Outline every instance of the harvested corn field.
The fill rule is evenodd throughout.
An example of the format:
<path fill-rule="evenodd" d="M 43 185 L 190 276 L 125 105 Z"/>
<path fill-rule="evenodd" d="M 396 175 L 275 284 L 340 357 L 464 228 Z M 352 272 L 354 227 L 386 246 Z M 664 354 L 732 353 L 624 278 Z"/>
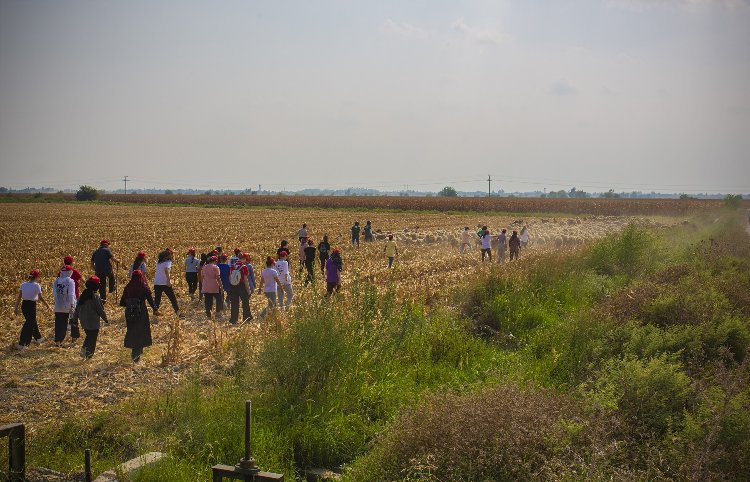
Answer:
<path fill-rule="evenodd" d="M 458 251 L 460 233 L 466 225 L 474 232 L 484 224 L 495 234 L 502 228 L 517 229 L 526 224 L 530 231 L 530 245 L 509 269 L 522 270 L 536 252 L 574 247 L 620 230 L 631 223 L 649 226 L 672 224 L 682 219 L 608 216 L 523 217 L 501 214 L 446 214 L 411 212 L 402 213 L 279 208 L 227 209 L 118 205 L 60 204 L 6 204 L 0 215 L 0 249 L 9 254 L 0 268 L 0 338 L 3 348 L 0 354 L 2 379 L 0 423 L 23 420 L 33 429 L 54 419 L 60 413 L 94 411 L 129 396 L 141 386 L 162 387 L 179 382 L 187 370 L 202 365 L 205 374 L 224 363 L 222 346 L 232 337 L 232 330 L 246 330 L 260 335 L 267 327 L 257 322 L 230 328 L 225 318 L 207 322 L 200 304 L 187 298 L 183 263 L 185 251 L 194 246 L 200 254 L 220 245 L 228 252 L 237 246 L 250 254 L 257 273 L 267 255 L 274 255 L 281 239 L 288 239 L 296 252 L 298 228 L 305 221 L 316 244 L 327 233 L 333 248 L 341 248 L 344 263 L 341 297 L 347 298 L 347 288 L 358 280 L 366 280 L 380 287 L 392 287 L 400 298 L 410 297 L 430 301 L 430 297 L 441 296 L 479 270 L 489 270 L 488 263 L 481 263 L 477 247 L 461 256 Z M 186 318 L 180 321 L 165 301 L 153 330 L 154 344 L 145 351 L 143 362 L 135 369 L 123 345 L 124 317 L 113 296 L 106 307 L 111 323 L 101 330 L 95 358 L 83 362 L 76 346 L 56 347 L 48 341 L 20 352 L 13 350 L 24 318 L 12 312 L 20 284 L 33 268 L 42 271 L 41 285 L 49 302 L 52 283 L 66 255 L 72 255 L 85 279 L 92 274 L 89 259 L 103 237 L 110 240 L 113 253 L 125 264 L 117 270 L 118 292 L 127 281 L 126 267 L 140 250 L 147 251 L 148 281 L 151 285 L 156 253 L 170 246 L 176 253 L 171 279 Z M 324 296 L 325 284 L 318 270 L 318 278 L 310 287 L 302 287 L 301 276 L 294 279 L 296 307 Z M 356 248 L 350 244 L 350 226 L 357 220 L 364 226 L 365 220 L 372 220 L 375 241 Z M 394 271 L 388 269 L 382 243 L 388 233 L 393 233 L 399 249 Z M 43 336 L 50 341 L 53 327 L 52 313 L 40 306 L 37 319 Z M 271 318 L 276 323 L 294 323 L 294 309 Z M 251 306 L 254 316 L 266 305 L 261 295 L 251 296 Z M 295 251 L 290 256 L 293 274 L 297 274 L 298 263 Z"/>

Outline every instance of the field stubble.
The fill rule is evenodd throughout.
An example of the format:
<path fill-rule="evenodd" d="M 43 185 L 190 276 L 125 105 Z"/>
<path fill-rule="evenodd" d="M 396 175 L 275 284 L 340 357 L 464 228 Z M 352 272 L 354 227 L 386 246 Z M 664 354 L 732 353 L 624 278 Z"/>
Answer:
<path fill-rule="evenodd" d="M 94 411 L 130 396 L 143 387 L 162 389 L 180 382 L 187 372 L 199 366 L 206 376 L 227 364 L 225 346 L 235 330 L 248 330 L 250 337 L 260 339 L 275 323 L 251 323 L 230 329 L 225 320 L 206 322 L 201 305 L 188 299 L 184 277 L 184 253 L 192 246 L 203 252 L 221 244 L 229 253 L 236 246 L 250 253 L 257 274 L 266 256 L 275 254 L 280 239 L 287 239 L 296 247 L 296 230 L 305 221 L 316 244 L 327 233 L 333 247 L 341 247 L 344 264 L 342 297 L 346 303 L 347 285 L 362 279 L 383 288 L 392 287 L 400 298 L 412 298 L 428 302 L 474 274 L 489 267 L 479 261 L 478 249 L 461 257 L 458 253 L 458 237 L 463 226 L 487 225 L 495 234 L 502 227 L 515 229 L 528 222 L 533 243 L 518 262 L 503 269 L 522 270 L 540 251 L 571 248 L 621 229 L 631 222 L 648 225 L 666 225 L 679 221 L 674 218 L 644 218 L 601 216 L 549 218 L 493 214 L 380 213 L 298 209 L 211 209 L 192 207 L 123 206 L 60 204 L 7 204 L 0 214 L 0 249 L 8 255 L 0 267 L 0 336 L 0 405 L 6 408 L 0 415 L 0 423 L 23 420 L 34 430 L 64 414 Z M 65 255 L 73 255 L 84 277 L 90 276 L 89 257 L 102 238 L 110 239 L 112 251 L 127 267 L 140 249 L 147 252 L 148 277 L 151 281 L 157 253 L 167 247 L 175 248 L 176 261 L 172 271 L 173 284 L 187 319 L 179 321 L 164 298 L 160 316 L 152 328 L 155 345 L 146 350 L 142 363 L 134 368 L 123 345 L 124 317 L 113 296 L 106 308 L 111 323 L 102 328 L 95 357 L 87 362 L 80 359 L 77 346 L 57 348 L 47 343 L 18 353 L 13 351 L 23 319 L 12 314 L 18 288 L 33 267 L 41 270 L 44 295 L 51 302 L 51 285 Z M 357 219 L 363 226 L 366 219 L 371 219 L 379 241 L 354 248 L 349 244 L 350 225 Z M 301 309 L 325 290 L 318 270 L 315 285 L 303 289 L 300 278 L 295 278 L 295 309 Z M 395 270 L 387 270 L 382 241 L 387 233 L 394 233 L 400 249 Z M 53 314 L 40 306 L 37 314 L 42 335 L 50 340 L 53 328 Z M 266 303 L 256 293 L 250 300 L 255 317 Z M 127 270 L 117 270 L 118 289 L 125 285 Z M 298 271 L 297 253 L 291 253 L 292 272 Z M 295 314 L 274 316 L 275 322 L 284 323 Z"/>

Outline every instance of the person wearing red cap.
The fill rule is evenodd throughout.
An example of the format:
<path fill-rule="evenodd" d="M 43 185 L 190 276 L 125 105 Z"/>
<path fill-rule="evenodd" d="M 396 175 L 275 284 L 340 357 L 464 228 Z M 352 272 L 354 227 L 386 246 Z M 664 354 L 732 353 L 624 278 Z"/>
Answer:
<path fill-rule="evenodd" d="M 168 248 L 158 254 L 154 278 L 155 316 L 159 315 L 159 308 L 162 294 L 166 294 L 172 305 L 174 312 L 180 317 L 182 316 L 180 312 L 178 302 L 171 283 L 170 273 L 173 262 L 173 250 Z"/>
<path fill-rule="evenodd" d="M 326 280 L 327 284 L 326 289 L 327 293 L 326 296 L 329 296 L 340 289 L 340 274 L 343 268 L 343 262 L 341 258 L 339 249 L 334 249 L 330 257 L 326 263 Z"/>
<path fill-rule="evenodd" d="M 74 318 L 78 320 L 86 335 L 81 348 L 81 356 L 87 359 L 91 358 L 95 352 L 96 344 L 101 324 L 100 319 L 108 323 L 107 316 L 98 294 L 98 290 L 100 282 L 99 278 L 95 276 L 91 276 L 85 283 L 85 289 L 79 299 L 75 309 Z"/>
<path fill-rule="evenodd" d="M 143 250 L 138 252 L 136 257 L 133 262 L 129 268 L 128 278 L 132 277 L 132 272 L 137 269 L 141 271 L 145 276 L 147 273 L 146 269 L 147 269 L 146 261 L 147 253 Z"/>
<path fill-rule="evenodd" d="M 188 290 L 191 301 L 194 299 L 195 293 L 198 286 L 198 274 L 201 264 L 200 259 L 196 257 L 196 252 L 195 248 L 189 248 L 185 261 L 185 278 L 188 286 Z"/>
<path fill-rule="evenodd" d="M 217 319 L 223 310 L 223 301 L 221 298 L 221 278 L 220 271 L 217 265 L 218 256 L 211 256 L 201 270 L 202 292 L 204 299 L 206 316 L 210 320 L 214 299 L 216 302 L 216 313 Z"/>
<path fill-rule="evenodd" d="M 18 315 L 19 305 L 25 320 L 20 333 L 19 344 L 15 347 L 21 350 L 25 348 L 33 341 L 40 343 L 45 341 L 39 330 L 36 315 L 36 307 L 37 301 L 41 301 L 49 311 L 51 308 L 42 296 L 42 289 L 40 283 L 40 271 L 35 269 L 28 275 L 28 281 L 21 285 L 13 314 Z"/>
<path fill-rule="evenodd" d="M 250 265 L 250 257 L 248 253 L 241 253 L 238 260 L 230 267 L 229 281 L 230 285 L 229 289 L 230 307 L 230 324 L 237 324 L 239 313 L 239 303 L 242 302 L 243 318 L 244 321 L 252 320 L 252 316 L 249 303 L 250 296 L 255 286 L 254 274 L 252 272 L 252 265 Z M 251 280 L 251 273 L 253 275 Z"/>
<path fill-rule="evenodd" d="M 314 265 L 316 257 L 317 250 L 314 244 L 313 240 L 308 238 L 307 241 L 307 245 L 304 249 L 305 260 L 304 261 L 305 267 L 307 274 L 304 282 L 304 286 L 307 286 L 309 282 L 314 282 Z"/>
<path fill-rule="evenodd" d="M 235 248 L 233 252 L 234 254 L 229 258 L 229 262 L 230 266 L 234 266 L 238 261 L 241 261 L 242 254 L 243 254 L 241 249 L 239 248 Z"/>
<path fill-rule="evenodd" d="M 260 285 L 257 292 L 263 292 L 268 301 L 268 307 L 264 308 L 260 315 L 261 319 L 264 319 L 268 311 L 276 306 L 277 287 L 280 282 L 278 274 L 274 267 L 275 261 L 270 255 L 266 260 L 266 268 L 262 271 Z"/>
<path fill-rule="evenodd" d="M 53 288 L 55 319 L 55 330 L 54 341 L 59 347 L 64 340 L 69 329 L 73 344 L 80 337 L 80 333 L 77 321 L 72 317 L 76 307 L 75 284 L 71 278 L 72 272 L 72 267 L 66 265 L 60 272 L 60 274 L 53 284 Z"/>
<path fill-rule="evenodd" d="M 144 276 L 139 270 L 135 270 L 132 275 L 130 281 L 124 288 L 119 305 L 125 308 L 126 333 L 124 340 L 124 346 L 131 349 L 131 356 L 134 363 L 138 363 L 145 347 L 151 346 L 152 340 L 149 317 L 146 302 L 154 309 L 154 302 L 151 291 L 147 284 Z"/>
<path fill-rule="evenodd" d="M 113 254 L 109 247 L 109 241 L 103 238 L 98 249 L 93 252 L 91 259 L 91 269 L 95 272 L 96 276 L 100 278 L 101 282 L 99 290 L 102 303 L 106 303 L 107 289 L 107 284 L 109 284 L 107 292 L 111 293 L 115 291 L 115 285 L 116 281 L 113 271 L 112 262 L 119 268 L 120 262 Z"/>
<path fill-rule="evenodd" d="M 80 283 L 83 278 L 81 274 L 74 266 L 74 257 L 69 255 L 64 257 L 64 262 L 63 266 L 67 265 L 68 266 L 72 267 L 72 273 L 71 277 L 75 284 L 75 295 L 77 299 L 80 297 Z"/>

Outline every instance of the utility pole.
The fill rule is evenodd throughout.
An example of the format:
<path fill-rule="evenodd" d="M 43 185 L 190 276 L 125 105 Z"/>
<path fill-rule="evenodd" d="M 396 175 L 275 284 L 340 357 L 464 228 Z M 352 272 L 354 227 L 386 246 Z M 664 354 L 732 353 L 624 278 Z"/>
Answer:
<path fill-rule="evenodd" d="M 124 176 L 123 182 L 124 180 L 124 185 L 125 189 L 124 190 L 125 194 L 127 194 L 127 188 L 128 176 Z"/>
<path fill-rule="evenodd" d="M 488 197 L 491 197 L 491 175 L 488 174 Z"/>

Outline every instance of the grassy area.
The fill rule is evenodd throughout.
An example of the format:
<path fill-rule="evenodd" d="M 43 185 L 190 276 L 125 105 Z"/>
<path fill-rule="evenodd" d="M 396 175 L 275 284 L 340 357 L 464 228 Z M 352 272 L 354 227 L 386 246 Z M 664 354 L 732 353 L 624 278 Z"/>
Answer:
<path fill-rule="evenodd" d="M 65 416 L 59 427 L 30 439 L 28 463 L 68 472 L 80 469 L 84 447 L 92 447 L 97 471 L 138 453 L 159 449 L 170 454 L 168 460 L 143 472 L 138 480 L 208 480 L 211 463 L 234 463 L 241 455 L 243 400 L 254 400 L 254 456 L 265 470 L 283 472 L 290 481 L 304 467 L 348 465 L 348 480 L 507 480 L 556 478 L 574 480 L 701 480 L 717 478 L 746 481 L 750 476 L 750 428 L 747 351 L 750 344 L 750 243 L 736 212 L 724 212 L 654 234 L 633 227 L 582 250 L 540 257 L 523 273 L 499 268 L 458 290 L 448 306 L 431 306 L 395 299 L 394 290 L 379 294 L 372 285 L 356 284 L 350 303 L 321 299 L 298 309 L 289 327 L 271 322 L 258 340 L 239 336 L 230 343 L 231 361 L 218 378 L 195 373 L 181 388 L 161 394 L 148 394 L 108 410 L 91 421 Z"/>

